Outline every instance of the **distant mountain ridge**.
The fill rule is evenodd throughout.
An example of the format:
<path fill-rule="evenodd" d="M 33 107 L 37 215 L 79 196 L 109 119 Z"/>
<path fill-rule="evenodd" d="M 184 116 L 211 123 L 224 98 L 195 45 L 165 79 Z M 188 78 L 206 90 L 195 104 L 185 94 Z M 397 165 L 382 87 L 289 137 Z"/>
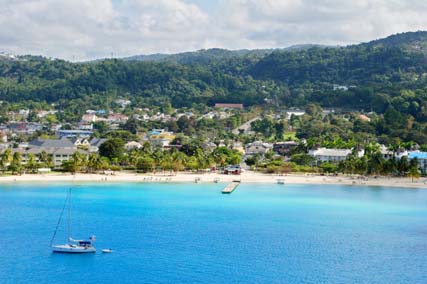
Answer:
<path fill-rule="evenodd" d="M 231 50 L 219 48 L 204 49 L 196 51 L 185 52 L 173 54 L 163 54 L 161 53 L 145 55 L 137 55 L 118 59 L 127 61 L 160 62 L 164 62 L 184 64 L 194 64 L 192 63 L 208 64 L 216 60 L 224 60 L 239 57 L 250 57 L 261 58 L 275 51 L 292 51 L 305 50 L 314 47 L 330 47 L 317 44 L 301 44 L 299 45 L 294 45 L 286 48 L 266 49 L 257 49 L 249 50 L 251 49 Z"/>

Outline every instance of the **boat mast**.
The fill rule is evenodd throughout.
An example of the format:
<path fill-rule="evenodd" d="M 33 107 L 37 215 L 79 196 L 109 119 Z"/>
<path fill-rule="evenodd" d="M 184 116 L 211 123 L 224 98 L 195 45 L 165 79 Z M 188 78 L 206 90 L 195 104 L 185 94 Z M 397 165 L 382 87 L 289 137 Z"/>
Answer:
<path fill-rule="evenodd" d="M 68 230 L 67 228 L 68 236 L 68 240 L 70 239 L 71 235 L 71 205 L 72 207 L 71 198 L 71 187 L 69 190 L 69 200 L 68 217 Z"/>
<path fill-rule="evenodd" d="M 58 230 L 60 224 L 66 208 L 67 204 L 69 205 L 69 216 L 68 229 L 68 233 L 70 237 L 71 231 L 70 232 L 71 228 L 70 220 L 71 214 L 70 210 L 71 204 L 71 188 L 70 188 L 66 199 L 65 199 L 61 212 L 52 237 L 50 244 L 51 247 L 52 245 Z"/>

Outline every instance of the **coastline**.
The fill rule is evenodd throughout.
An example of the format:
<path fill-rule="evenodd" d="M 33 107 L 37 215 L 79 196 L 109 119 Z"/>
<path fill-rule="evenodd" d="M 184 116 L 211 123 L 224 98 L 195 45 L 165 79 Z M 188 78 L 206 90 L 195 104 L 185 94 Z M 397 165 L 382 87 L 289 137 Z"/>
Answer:
<path fill-rule="evenodd" d="M 30 183 L 34 182 L 39 183 L 62 182 L 105 182 L 103 183 L 117 182 L 176 183 L 195 183 L 197 179 L 201 183 L 213 183 L 216 179 L 221 183 L 227 183 L 237 180 L 243 183 L 252 183 L 275 184 L 280 180 L 284 180 L 285 184 L 296 184 L 343 185 L 366 186 L 371 186 L 401 188 L 427 189 L 427 179 L 422 177 L 413 181 L 409 178 L 391 177 L 375 177 L 362 178 L 354 176 L 325 176 L 306 174 L 294 174 L 282 175 L 266 174 L 251 172 L 245 172 L 240 175 L 226 175 L 214 173 L 177 173 L 171 174 L 167 173 L 145 174 L 140 174 L 125 172 L 118 172 L 112 175 L 100 174 L 85 174 L 81 173 L 73 175 L 71 174 L 27 174 L 19 176 L 0 176 L 0 184 L 21 183 Z"/>

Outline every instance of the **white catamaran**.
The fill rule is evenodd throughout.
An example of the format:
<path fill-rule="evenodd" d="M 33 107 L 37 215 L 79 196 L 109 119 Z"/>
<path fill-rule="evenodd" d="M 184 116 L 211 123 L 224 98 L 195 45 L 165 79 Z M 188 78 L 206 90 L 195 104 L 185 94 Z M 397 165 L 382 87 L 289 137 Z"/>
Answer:
<path fill-rule="evenodd" d="M 91 236 L 88 240 L 76 240 L 71 237 L 71 190 L 70 188 L 58 221 L 54 234 L 51 241 L 51 245 L 53 252 L 62 253 L 93 253 L 97 251 L 93 245 L 95 241 L 95 236 Z M 68 223 L 67 227 L 68 243 L 59 245 L 52 245 L 54 240 L 64 212 L 68 203 Z"/>

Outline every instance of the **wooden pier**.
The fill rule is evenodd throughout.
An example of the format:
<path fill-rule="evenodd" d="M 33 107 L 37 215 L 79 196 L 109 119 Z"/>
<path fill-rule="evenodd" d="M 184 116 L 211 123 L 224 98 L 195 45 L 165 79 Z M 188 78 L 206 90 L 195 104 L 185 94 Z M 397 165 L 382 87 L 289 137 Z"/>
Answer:
<path fill-rule="evenodd" d="M 234 181 L 230 183 L 222 190 L 223 195 L 224 194 L 230 194 L 239 186 L 240 182 L 236 181 Z"/>

